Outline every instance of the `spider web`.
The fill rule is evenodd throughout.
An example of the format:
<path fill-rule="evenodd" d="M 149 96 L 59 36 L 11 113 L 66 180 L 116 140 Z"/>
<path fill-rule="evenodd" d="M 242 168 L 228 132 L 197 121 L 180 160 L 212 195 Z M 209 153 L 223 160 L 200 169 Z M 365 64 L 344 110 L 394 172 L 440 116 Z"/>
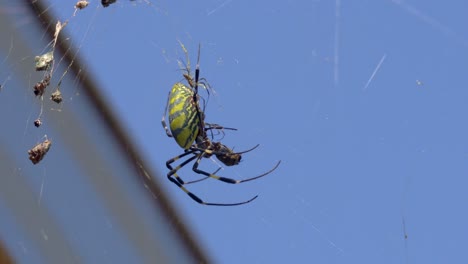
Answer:
<path fill-rule="evenodd" d="M 37 214 L 51 209 L 57 214 L 61 228 L 68 231 L 64 251 L 82 247 L 78 260 L 101 262 L 115 260 L 109 256 L 115 248 L 122 249 L 119 261 L 143 262 L 139 250 L 130 250 L 121 234 L 112 235 L 121 224 L 109 217 L 107 204 L 85 203 L 96 200 L 87 180 L 76 180 L 90 172 L 75 166 L 72 170 L 55 172 L 70 160 L 78 160 L 77 156 L 60 150 L 67 138 L 55 132 L 55 128 L 81 124 L 82 120 L 69 114 L 75 106 L 84 104 L 79 84 L 90 72 L 97 79 L 104 100 L 110 104 L 150 167 L 141 167 L 143 171 L 157 169 L 163 176 L 155 180 L 161 183 L 181 217 L 172 224 L 188 224 L 198 245 L 212 255 L 214 262 L 230 263 L 249 262 L 272 263 L 285 261 L 328 263 L 359 262 L 384 263 L 434 263 L 442 259 L 463 263 L 464 225 L 467 215 L 460 210 L 465 199 L 466 150 L 464 116 L 466 109 L 466 53 L 468 33 L 464 27 L 466 5 L 461 1 L 450 1 L 452 8 L 424 1 L 393 0 L 355 3 L 340 1 L 279 1 L 250 3 L 231 0 L 213 0 L 202 3 L 184 3 L 169 1 L 118 1 L 103 9 L 99 1 L 91 1 L 85 9 L 76 11 L 67 1 L 51 1 L 46 5 L 57 14 L 57 20 L 47 26 L 54 29 L 57 22 L 67 23 L 60 34 L 73 47 L 71 56 L 80 59 L 81 72 L 76 76 L 69 71 L 73 67 L 59 52 L 54 58 L 53 75 L 42 99 L 34 95 L 33 86 L 44 78 L 44 72 L 34 71 L 34 57 L 55 50 L 44 32 L 36 33 L 33 54 L 23 55 L 19 37 L 9 32 L 3 39 L 0 79 L 0 100 L 7 128 L 0 143 L 9 151 L 3 154 L 8 179 L 27 177 L 30 195 L 23 198 L 36 201 Z M 226 168 L 215 159 L 202 161 L 201 167 L 208 172 L 221 167 L 220 176 L 242 179 L 262 173 L 281 159 L 282 163 L 276 172 L 257 182 L 231 186 L 210 179 L 190 186 L 190 190 L 207 201 L 222 202 L 238 201 L 259 194 L 259 199 L 246 206 L 227 209 L 200 207 L 166 179 L 165 161 L 183 152 L 172 139 L 165 137 L 160 121 L 170 86 L 183 79 L 177 60 L 186 61 L 178 41 L 186 45 L 193 69 L 198 45 L 201 44 L 201 72 L 216 92 L 207 103 L 207 121 L 238 129 L 214 137 L 238 152 L 260 143 L 259 148 L 245 155 L 240 165 Z M 7 246 L 21 262 L 33 262 L 42 255 L 28 240 L 29 233 L 15 226 L 14 214 L 5 214 L 2 232 L 12 244 Z M 1 11 L 15 17 L 17 31 L 30 31 L 35 18 L 24 15 L 24 5 L 8 2 Z M 39 164 L 32 167 L 26 151 L 46 139 L 52 140 L 52 147 Z M 43 241 L 52 241 L 56 233 L 48 228 L 33 229 Z M 96 142 L 89 153 L 101 151 L 112 157 L 116 166 L 121 161 Z M 58 105 L 49 98 L 59 85 L 64 100 Z M 90 128 L 89 137 L 104 144 L 106 135 Z M 187 165 L 180 173 L 187 180 L 199 179 Z M 124 183 L 136 190 L 146 187 L 146 181 Z M 91 119 L 96 113 L 83 106 L 83 115 Z M 151 210 L 147 204 L 135 202 L 137 210 Z M 0 212 L 12 212 L 6 203 L 0 203 Z M 33 123 L 39 117 L 43 124 L 37 129 Z M 160 193 L 152 192 L 152 200 L 160 200 Z M 94 234 L 101 238 L 93 244 Z M 6 166 L 13 159 L 15 166 Z"/>

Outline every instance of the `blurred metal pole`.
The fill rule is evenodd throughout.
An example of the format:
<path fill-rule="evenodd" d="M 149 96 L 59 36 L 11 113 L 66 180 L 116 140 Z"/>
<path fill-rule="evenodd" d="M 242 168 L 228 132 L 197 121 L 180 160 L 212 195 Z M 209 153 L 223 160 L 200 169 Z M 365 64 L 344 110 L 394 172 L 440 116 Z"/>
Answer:
<path fill-rule="evenodd" d="M 110 211 L 114 217 L 118 218 L 116 222 L 121 223 L 122 229 L 140 254 L 149 254 L 141 259 L 151 261 L 157 259 L 161 262 L 181 263 L 181 256 L 187 255 L 184 262 L 189 263 L 208 263 L 208 258 L 204 254 L 183 224 L 184 222 L 176 213 L 163 191 L 154 179 L 162 177 L 150 171 L 122 127 L 120 123 L 104 100 L 102 95 L 93 80 L 91 71 L 86 73 L 79 57 L 73 57 L 77 53 L 69 46 L 70 42 L 65 40 L 65 32 L 61 32 L 55 51 L 57 57 L 63 57 L 64 65 L 72 65 L 68 73 L 72 79 L 77 80 L 80 89 L 83 93 L 79 100 L 86 100 L 91 107 L 90 112 L 97 113 L 93 118 L 98 119 L 99 126 L 103 126 L 107 138 L 113 142 L 113 146 L 120 153 L 111 153 L 127 161 L 123 164 L 132 172 L 126 177 L 134 177 L 133 181 L 145 186 L 146 200 L 152 204 L 160 222 L 154 222 L 158 226 L 157 230 L 169 230 L 158 236 L 153 236 L 151 232 L 145 229 L 144 218 L 127 199 L 128 193 L 123 196 L 118 195 L 126 192 L 118 183 L 114 183 L 111 176 L 117 174 L 111 170 L 118 170 L 103 157 L 92 157 L 100 152 L 92 150 L 98 145 L 84 135 L 91 133 L 85 123 L 80 125 L 79 118 L 71 113 L 61 113 L 63 119 L 69 122 L 65 127 L 51 124 L 61 135 L 72 156 L 79 157 L 76 162 L 82 169 L 86 178 L 94 184 L 104 204 L 108 205 Z M 56 225 L 54 239 L 63 237 L 55 241 L 64 246 L 63 250 L 55 247 L 57 251 L 41 252 L 49 256 L 44 258 L 49 261 L 58 260 L 66 261 L 67 257 L 57 259 L 52 255 L 61 253 L 69 255 L 71 262 L 79 261 L 80 257 L 73 249 L 71 244 L 66 242 L 67 237 L 61 235 L 59 225 L 52 224 L 55 218 L 44 209 L 35 212 L 27 210 L 32 216 L 41 214 L 43 223 L 50 223 L 49 232 L 53 231 Z M 23 4 L 29 7 L 36 24 L 40 26 L 50 40 L 54 37 L 55 26 L 56 21 L 45 1 L 36 1 L 24 0 Z M 3 201 L 17 201 L 10 204 L 10 208 L 20 206 L 24 210 L 35 202 L 33 196 L 27 199 L 15 200 L 14 194 L 9 194 L 6 190 L 20 185 L 7 184 L 2 192 Z M 15 181 L 22 180 L 24 175 L 20 176 L 10 172 L 11 168 L 21 168 L 23 165 L 15 165 L 15 158 L 8 161 L 4 159 L 1 165 L 1 171 L 15 177 L 10 179 Z M 28 227 L 22 228 L 28 232 L 38 232 L 34 222 L 26 223 L 28 216 L 24 215 L 18 223 Z M 2 17 L 0 23 L 1 32 L 11 32 L 18 30 Z M 10 56 L 16 59 L 21 57 L 12 53 L 23 51 L 20 47 L 15 45 L 14 49 Z M 0 48 L 4 50 L 11 45 L 7 43 L 8 38 L 4 36 Z M 27 187 L 27 183 L 22 183 L 24 193 L 31 192 Z M 21 201 L 30 201 L 23 205 L 17 204 Z M 19 2 L 10 0 L 10 4 Z M 8 155 L 8 150 L 1 155 Z M 58 147 L 53 145 L 51 151 Z M 0 247 L 0 256 L 9 254 L 2 254 Z M 160 259 L 157 254 L 163 254 Z M 176 251 L 178 255 L 171 254 Z M 27 83 L 30 79 L 22 82 Z"/>

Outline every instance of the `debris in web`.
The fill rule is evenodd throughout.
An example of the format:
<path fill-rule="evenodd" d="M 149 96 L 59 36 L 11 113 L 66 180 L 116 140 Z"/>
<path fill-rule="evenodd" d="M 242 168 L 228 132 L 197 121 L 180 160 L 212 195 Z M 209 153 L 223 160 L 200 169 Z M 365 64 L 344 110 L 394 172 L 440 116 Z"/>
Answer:
<path fill-rule="evenodd" d="M 46 88 L 50 83 L 53 73 L 54 51 L 60 31 L 66 26 L 68 22 L 61 23 L 60 21 L 57 21 L 53 39 L 52 50 L 42 55 L 35 57 L 36 67 L 35 65 L 36 71 L 49 71 L 45 75 L 43 79 L 35 84 L 34 89 L 34 94 L 37 96 L 42 96 Z"/>
<path fill-rule="evenodd" d="M 79 1 L 75 4 L 75 8 L 78 9 L 83 9 L 87 7 L 89 3 L 88 1 Z"/>
<path fill-rule="evenodd" d="M 107 7 L 111 4 L 115 3 L 117 1 L 115 0 L 101 0 L 101 3 L 103 7 Z"/>
<path fill-rule="evenodd" d="M 46 87 L 49 86 L 51 77 L 51 74 L 49 73 L 47 73 L 41 81 L 36 83 L 34 86 L 34 94 L 37 96 L 42 96 L 44 92 Z"/>
<path fill-rule="evenodd" d="M 56 91 L 51 94 L 51 100 L 57 103 L 58 104 L 62 102 L 62 95 L 59 89 L 56 90 Z"/>
<path fill-rule="evenodd" d="M 34 125 L 37 127 L 40 127 L 42 124 L 42 122 L 40 118 L 39 118 L 34 121 Z"/>
<path fill-rule="evenodd" d="M 53 47 L 54 49 L 57 42 L 58 36 L 61 31 L 68 23 L 68 21 L 67 21 L 63 23 L 62 24 L 59 20 L 58 22 L 57 20 L 56 27 L 54 34 Z"/>
<path fill-rule="evenodd" d="M 40 56 L 36 56 L 35 58 L 36 66 L 35 65 L 36 71 L 44 71 L 49 69 L 53 61 L 53 51 L 50 51 Z"/>
<path fill-rule="evenodd" d="M 63 23 L 58 20 L 55 27 L 54 37 L 52 41 L 49 45 L 51 45 L 51 51 L 39 56 L 35 56 L 36 67 L 36 71 L 46 71 L 42 80 L 36 83 L 33 88 L 34 94 L 42 99 L 46 89 L 50 85 L 53 75 L 55 66 L 54 65 L 54 55 L 55 47 L 57 43 L 59 34 L 64 27 L 68 24 L 68 20 Z M 43 100 L 41 103 L 41 110 L 38 118 L 34 122 L 34 126 L 38 127 L 42 125 L 41 118 L 43 110 Z M 56 91 L 51 96 L 52 100 L 58 103 L 62 101 L 61 93 Z M 79 8 L 76 6 L 86 6 L 85 1 L 81 1 L 76 4 L 75 8 Z M 36 162 L 32 161 L 35 164 L 40 161 L 40 159 Z M 31 161 L 33 159 L 30 157 Z"/>
<path fill-rule="evenodd" d="M 75 6 L 75 12 L 74 10 L 73 16 L 75 16 L 77 11 L 83 9 L 87 7 L 89 3 L 88 1 L 79 1 L 75 4 L 74 8 Z"/>
<path fill-rule="evenodd" d="M 32 162 L 33 164 L 37 164 L 38 163 L 42 160 L 49 150 L 52 142 L 49 140 L 47 139 L 41 143 L 38 144 L 32 148 L 33 149 L 28 150 L 29 158 Z"/>
<path fill-rule="evenodd" d="M 42 116 L 44 108 L 44 95 L 49 95 L 51 100 L 58 104 L 61 104 L 63 100 L 63 96 L 60 90 L 60 87 L 65 76 L 69 71 L 72 66 L 77 55 L 81 47 L 81 43 L 73 58 L 59 80 L 55 90 L 50 91 L 46 91 L 47 87 L 51 85 L 55 80 L 54 75 L 65 56 L 59 59 L 55 53 L 55 48 L 58 43 L 58 39 L 61 32 L 78 12 L 78 10 L 82 10 L 86 8 L 90 5 L 90 2 L 86 0 L 74 0 L 74 11 L 71 17 L 63 22 L 59 21 L 55 22 L 55 29 L 52 40 L 47 44 L 46 48 L 35 56 L 35 70 L 44 72 L 43 73 L 42 79 L 36 82 L 33 87 L 33 91 L 36 97 L 40 97 L 41 102 L 40 107 L 40 113 L 33 123 L 35 127 L 39 128 L 42 124 Z M 44 157 L 50 148 L 51 144 L 50 140 L 44 139 L 42 143 L 39 143 L 28 151 L 29 159 L 35 164 L 39 163 Z M 117 2 L 117 0 L 101 0 L 101 4 L 105 7 Z M 4 86 L 6 81 L 0 84 L 0 91 Z M 68 49 L 65 54 L 70 51 Z"/>

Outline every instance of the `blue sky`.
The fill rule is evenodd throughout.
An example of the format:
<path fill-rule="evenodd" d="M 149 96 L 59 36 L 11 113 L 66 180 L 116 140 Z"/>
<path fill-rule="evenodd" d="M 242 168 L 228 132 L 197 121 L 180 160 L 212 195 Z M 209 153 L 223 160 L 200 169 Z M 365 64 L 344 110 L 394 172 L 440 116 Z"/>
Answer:
<path fill-rule="evenodd" d="M 282 263 L 286 262 L 331 263 L 465 263 L 468 259 L 464 251 L 468 242 L 468 216 L 466 212 L 468 160 L 468 127 L 465 121 L 468 110 L 468 76 L 466 72 L 468 61 L 468 4 L 464 1 L 383 0 L 379 1 L 245 1 L 237 0 L 132 2 L 120 0 L 104 10 L 96 0 L 70 20 L 65 32 L 81 46 L 80 51 L 88 69 L 92 71 L 132 137 L 154 169 L 166 175 L 165 161 L 182 152 L 173 139 L 167 138 L 160 124 L 168 92 L 174 83 L 183 80 L 176 59 L 185 59 L 177 40 L 184 42 L 194 65 L 197 46 L 201 43 L 201 75 L 207 79 L 216 92 L 210 99 L 206 113 L 207 121 L 239 129 L 226 132 L 223 143 L 241 151 L 260 143 L 260 148 L 244 155 L 241 165 L 222 169 L 219 175 L 241 179 L 257 175 L 271 168 L 279 159 L 283 162 L 274 173 L 257 181 L 231 186 L 212 180 L 189 186 L 198 195 L 209 202 L 237 202 L 259 194 L 258 200 L 244 206 L 223 208 L 198 205 L 165 178 L 159 179 L 200 242 L 217 263 Z M 73 10 L 69 1 L 50 1 L 51 8 L 63 19 L 70 18 Z M 187 179 L 198 178 L 189 168 L 180 173 Z M 203 165 L 208 171 L 216 166 L 211 160 L 204 160 Z M 403 218 L 407 236 L 405 241 Z"/>

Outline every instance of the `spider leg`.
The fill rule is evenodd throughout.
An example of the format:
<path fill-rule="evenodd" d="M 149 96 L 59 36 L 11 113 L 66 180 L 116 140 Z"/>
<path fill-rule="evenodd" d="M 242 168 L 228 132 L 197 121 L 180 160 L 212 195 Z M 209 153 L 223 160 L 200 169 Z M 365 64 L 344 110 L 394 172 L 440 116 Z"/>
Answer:
<path fill-rule="evenodd" d="M 195 74 L 195 93 L 198 94 L 198 89 L 199 73 L 200 71 L 199 66 L 200 56 L 201 44 L 199 44 L 198 50 L 197 65 L 196 63 Z"/>
<path fill-rule="evenodd" d="M 174 177 L 179 183 L 183 185 L 184 181 L 177 175 L 177 171 L 179 170 L 187 164 L 199 156 L 197 154 L 194 154 L 197 150 L 189 150 L 191 151 L 186 151 L 186 152 L 171 159 L 166 162 L 166 167 L 170 170 L 167 175 L 168 179 L 172 181 Z M 174 162 L 190 154 L 191 154 L 195 155 L 186 160 L 174 168 L 170 165 Z"/>
<path fill-rule="evenodd" d="M 190 61 L 189 57 L 188 52 L 183 43 L 179 40 L 178 41 L 182 49 L 183 50 L 186 57 L 187 64 L 185 68 L 187 72 L 187 73 L 190 77 Z"/>
<path fill-rule="evenodd" d="M 202 97 L 198 96 L 199 98 L 198 100 L 202 103 L 203 107 L 200 107 L 200 103 L 199 106 L 199 108 L 203 109 L 202 110 L 202 112 L 205 112 L 207 103 L 206 104 L 206 100 Z"/>
<path fill-rule="evenodd" d="M 197 196 L 191 192 L 181 184 L 172 178 L 169 178 L 171 182 L 172 182 L 178 186 L 181 189 L 191 198 L 195 201 L 200 204 L 214 206 L 233 206 L 242 205 L 250 202 L 254 200 L 259 196 L 257 195 L 250 199 L 246 201 L 235 203 L 211 203 L 205 202 Z"/>
<path fill-rule="evenodd" d="M 205 171 L 198 169 L 199 164 L 201 160 L 200 156 L 194 164 L 192 170 L 197 173 L 200 174 L 213 178 L 220 181 L 232 184 L 237 184 L 254 180 L 265 176 L 274 171 L 279 165 L 281 161 L 278 161 L 278 162 L 273 168 L 266 172 L 257 176 L 241 180 L 237 180 L 230 178 L 220 176 L 213 174 L 211 174 Z"/>
<path fill-rule="evenodd" d="M 207 176 L 206 176 L 200 179 L 187 182 L 185 182 L 185 185 L 196 183 L 203 181 L 211 177 Z M 216 171 L 211 174 L 215 174 L 223 168 L 221 167 L 219 167 Z"/>
<path fill-rule="evenodd" d="M 186 48 L 183 43 L 179 40 L 178 41 L 185 55 L 187 63 L 186 64 L 178 60 L 179 68 L 180 68 L 187 73 L 182 74 L 192 88 L 196 87 L 195 86 L 195 83 L 194 85 L 193 81 L 191 74 L 191 71 L 190 60 L 187 49 Z"/>
<path fill-rule="evenodd" d="M 251 151 L 255 149 L 260 145 L 258 144 L 253 147 L 247 150 L 239 152 L 235 152 L 234 154 L 243 154 Z"/>
<path fill-rule="evenodd" d="M 205 122 L 205 133 L 209 131 L 212 140 L 213 140 L 215 135 L 223 134 L 222 135 L 221 139 L 223 139 L 225 135 L 224 130 L 232 130 L 236 131 L 238 129 L 232 128 L 224 127 L 218 124 L 214 124 L 208 123 Z M 214 130 L 217 130 L 216 134 L 212 131 Z M 220 130 L 221 132 L 218 131 Z"/>
<path fill-rule="evenodd" d="M 280 159 L 273 168 L 266 172 L 262 174 L 255 177 L 250 178 L 239 181 L 242 182 L 246 182 L 257 179 L 261 177 L 265 176 L 269 174 L 275 170 L 276 170 L 279 165 L 280 165 L 281 161 Z"/>
<path fill-rule="evenodd" d="M 188 150 L 188 151 L 169 160 L 166 163 L 167 168 L 170 170 L 167 175 L 167 177 L 175 176 L 174 177 L 179 183 L 183 185 L 196 183 L 207 179 L 211 177 L 207 176 L 206 176 L 200 179 L 187 182 L 185 182 L 177 175 L 177 171 L 179 170 L 187 164 L 194 160 L 196 158 L 204 154 L 203 152 L 199 154 L 195 154 L 194 153 L 198 151 L 197 149 L 192 149 L 194 150 Z M 189 154 L 191 154 L 195 155 L 186 160 L 176 167 L 174 168 L 170 165 L 174 162 L 180 159 Z M 223 168 L 219 167 L 216 171 L 211 174 L 215 174 Z"/>
<path fill-rule="evenodd" d="M 208 97 L 209 99 L 210 93 L 211 91 L 215 96 L 216 94 L 216 92 L 211 86 L 206 79 L 207 78 L 200 78 L 198 82 L 198 85 L 205 89 L 207 91 Z"/>
<path fill-rule="evenodd" d="M 200 108 L 198 94 L 198 88 L 199 68 L 199 58 L 198 56 L 197 64 L 195 72 L 195 85 L 194 89 L 195 91 L 193 95 L 193 101 L 197 107 L 197 116 L 199 120 L 200 127 L 199 128 L 199 132 L 202 136 L 203 138 L 206 135 L 204 121 L 204 115 Z M 199 49 L 198 54 L 200 54 L 200 46 L 199 44 Z"/>
<path fill-rule="evenodd" d="M 167 168 L 170 170 L 167 175 L 167 177 L 171 177 L 173 176 L 179 183 L 183 185 L 196 183 L 207 179 L 211 177 L 207 176 L 206 176 L 200 179 L 187 182 L 185 182 L 177 175 L 177 171 L 179 170 L 187 164 L 189 163 L 199 156 L 195 154 L 193 157 L 191 157 L 182 163 L 178 166 L 174 168 L 170 165 L 174 162 L 187 155 L 194 153 L 196 151 L 189 151 L 185 153 L 184 153 L 173 158 L 167 161 L 166 164 Z M 223 168 L 219 167 L 216 171 L 211 174 L 215 174 Z"/>
<path fill-rule="evenodd" d="M 235 203 L 211 203 L 205 202 L 182 185 L 184 185 L 183 180 L 177 175 L 177 171 L 187 164 L 195 159 L 202 159 L 204 152 L 198 154 L 195 152 L 199 151 L 195 149 L 196 150 L 191 150 L 184 153 L 166 162 L 166 166 L 171 170 L 167 175 L 167 177 L 171 182 L 175 184 L 181 189 L 190 197 L 196 202 L 204 205 L 221 206 L 233 206 L 245 204 L 251 202 L 259 196 L 254 196 L 254 197 L 246 201 Z M 176 167 L 172 168 L 171 164 L 177 160 L 191 154 L 195 154 L 194 155 Z M 220 170 L 218 169 L 216 172 Z"/>
<path fill-rule="evenodd" d="M 224 145 L 219 142 L 215 142 L 212 144 L 216 146 L 215 147 L 214 149 L 210 151 L 210 154 L 215 155 L 222 155 L 227 153 L 234 154 L 243 154 L 251 151 L 255 149 L 260 145 L 258 144 L 251 148 L 247 150 L 239 152 L 234 152 L 230 149 Z M 231 130 L 238 130 L 234 128 L 226 128 L 216 124 L 205 123 L 206 126 L 205 131 L 207 131 L 213 129 L 222 130 L 226 129 Z M 205 151 L 205 150 L 201 148 L 197 148 L 197 150 L 201 151 Z"/>
<path fill-rule="evenodd" d="M 212 130 L 212 129 L 221 130 L 232 130 L 237 131 L 237 129 L 235 128 L 230 128 L 222 126 L 218 124 L 212 123 L 206 123 L 205 121 L 205 131 Z M 255 147 L 256 148 L 258 145 Z"/>

